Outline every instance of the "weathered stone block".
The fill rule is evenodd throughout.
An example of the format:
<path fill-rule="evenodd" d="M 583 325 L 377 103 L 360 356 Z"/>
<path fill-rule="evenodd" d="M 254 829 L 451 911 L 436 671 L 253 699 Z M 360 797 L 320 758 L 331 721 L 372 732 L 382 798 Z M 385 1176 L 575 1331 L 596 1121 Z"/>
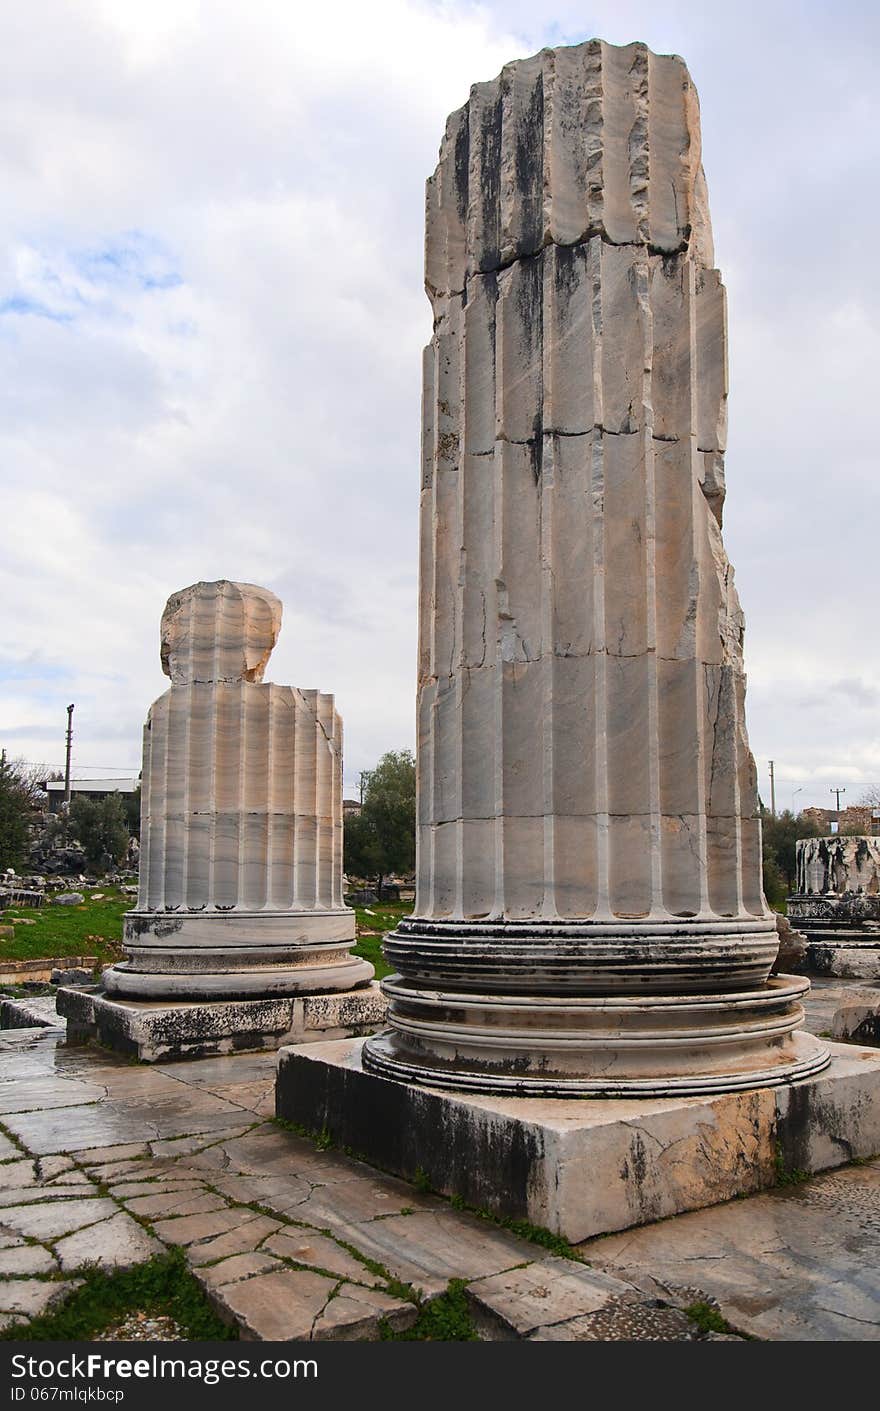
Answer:
<path fill-rule="evenodd" d="M 282 1049 L 275 1095 L 277 1114 L 329 1135 L 376 1165 L 412 1180 L 420 1170 L 436 1190 L 500 1214 L 529 1220 L 576 1240 L 661 1219 L 775 1185 L 781 1160 L 785 1168 L 813 1172 L 880 1152 L 880 1055 L 872 1050 L 832 1044 L 832 1062 L 824 1072 L 791 1084 L 700 1097 L 602 1100 L 518 1099 L 443 1090 L 386 1080 L 363 1070 L 360 1041 Z"/>
<path fill-rule="evenodd" d="M 334 994 L 249 1000 L 219 1000 L 213 1003 L 181 1002 L 176 1004 L 141 1002 L 109 996 L 99 989 L 59 989 L 57 997 L 58 1013 L 67 1019 L 69 1039 L 76 1042 L 94 1041 L 145 1062 L 152 1062 L 276 1048 L 284 1044 L 372 1033 L 383 1024 L 387 1005 L 377 983 L 371 983 L 362 989 Z"/>

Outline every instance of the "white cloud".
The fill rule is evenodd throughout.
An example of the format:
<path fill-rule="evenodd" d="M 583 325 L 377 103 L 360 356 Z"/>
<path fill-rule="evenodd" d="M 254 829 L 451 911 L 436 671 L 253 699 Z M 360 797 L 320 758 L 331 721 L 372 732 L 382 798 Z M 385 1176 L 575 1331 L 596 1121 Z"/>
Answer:
<path fill-rule="evenodd" d="M 829 769 L 846 781 L 880 777 L 880 737 L 869 703 L 880 687 L 870 616 L 878 492 L 871 423 L 878 309 L 867 245 L 876 220 L 877 99 L 873 71 L 876 19 L 854 0 L 837 6 L 833 37 L 821 5 L 707 7 L 684 3 L 417 3 L 413 0 L 343 0 L 329 9 L 279 0 L 78 0 L 33 0 L 0 16 L 0 435 L 6 551 L 0 571 L 1 741 L 29 757 L 59 760 L 68 700 L 76 700 L 77 758 L 83 766 L 137 764 L 144 710 L 165 685 L 158 667 L 158 619 L 168 593 L 196 579 L 229 576 L 265 583 L 285 600 L 285 626 L 270 669 L 273 679 L 334 690 L 346 722 L 348 778 L 413 737 L 420 349 L 431 328 L 421 284 L 423 180 L 433 166 L 446 115 L 513 56 L 594 33 L 685 54 L 701 92 L 706 160 L 719 263 L 730 288 L 732 390 L 726 538 L 747 612 L 750 732 L 759 763 L 785 759 L 786 777 L 813 777 L 818 801 Z"/>

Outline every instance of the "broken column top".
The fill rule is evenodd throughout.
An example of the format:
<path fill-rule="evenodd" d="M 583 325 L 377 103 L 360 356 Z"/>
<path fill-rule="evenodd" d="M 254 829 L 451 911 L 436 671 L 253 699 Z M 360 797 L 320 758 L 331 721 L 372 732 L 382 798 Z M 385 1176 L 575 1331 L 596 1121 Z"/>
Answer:
<path fill-rule="evenodd" d="M 868 835 L 836 835 L 796 840 L 798 894 L 830 894 L 861 893 L 874 896 L 880 895 L 880 838 Z"/>
<path fill-rule="evenodd" d="M 612 244 L 641 244 L 657 254 L 690 251 L 704 268 L 714 264 L 707 192 L 702 169 L 698 97 L 684 61 L 676 55 L 655 55 L 641 42 L 618 47 L 595 39 L 576 46 L 542 50 L 538 55 L 507 64 L 493 81 L 473 85 L 468 103 L 449 117 L 437 169 L 427 184 L 426 285 L 433 296 L 461 292 L 470 276 L 497 270 L 552 243 L 571 246 L 597 234 Z"/>
<path fill-rule="evenodd" d="M 200 582 L 170 595 L 163 614 L 161 625 L 161 662 L 163 672 L 170 677 L 173 685 L 243 681 L 259 683 L 280 631 L 282 611 L 281 601 L 267 589 L 251 584 L 221 580 L 214 582 Z"/>

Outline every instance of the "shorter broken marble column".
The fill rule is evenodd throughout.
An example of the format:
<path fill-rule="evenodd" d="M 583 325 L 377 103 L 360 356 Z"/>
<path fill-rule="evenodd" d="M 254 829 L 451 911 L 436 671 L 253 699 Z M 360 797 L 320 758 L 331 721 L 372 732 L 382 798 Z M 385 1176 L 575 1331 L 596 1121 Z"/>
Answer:
<path fill-rule="evenodd" d="M 793 925 L 807 937 L 806 967 L 817 974 L 849 978 L 880 979 L 880 838 L 869 836 L 835 836 L 801 839 L 796 844 L 797 866 L 797 893 L 788 899 L 788 915 Z"/>
<path fill-rule="evenodd" d="M 368 984 L 374 967 L 349 953 L 356 937 L 354 913 L 342 901 L 342 723 L 331 694 L 263 683 L 263 672 L 280 630 L 282 605 L 266 588 L 224 581 L 194 585 L 170 597 L 162 619 L 161 661 L 172 687 L 152 705 L 144 731 L 140 881 L 137 907 L 125 917 L 124 947 L 128 959 L 104 972 L 104 987 L 109 995 L 145 1000 L 271 997 L 346 991 Z"/>

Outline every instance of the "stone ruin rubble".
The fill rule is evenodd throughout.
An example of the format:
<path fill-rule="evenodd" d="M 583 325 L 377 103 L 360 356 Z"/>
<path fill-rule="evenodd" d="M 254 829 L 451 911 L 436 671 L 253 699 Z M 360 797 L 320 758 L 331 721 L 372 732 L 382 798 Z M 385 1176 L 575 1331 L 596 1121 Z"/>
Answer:
<path fill-rule="evenodd" d="M 797 868 L 797 891 L 787 902 L 789 920 L 808 938 L 806 965 L 816 974 L 851 978 L 880 980 L 880 839 L 872 836 L 834 836 L 798 840 L 796 846 Z"/>

